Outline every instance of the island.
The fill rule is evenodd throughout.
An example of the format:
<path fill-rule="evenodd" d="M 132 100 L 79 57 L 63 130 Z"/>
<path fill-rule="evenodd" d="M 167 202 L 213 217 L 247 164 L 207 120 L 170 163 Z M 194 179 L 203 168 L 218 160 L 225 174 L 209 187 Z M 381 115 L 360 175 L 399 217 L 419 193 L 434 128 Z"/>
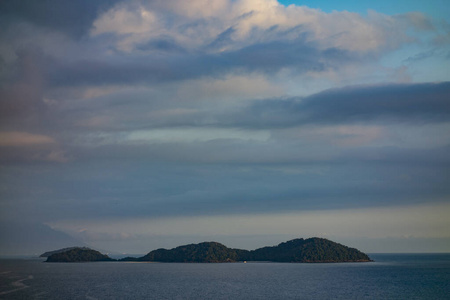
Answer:
<path fill-rule="evenodd" d="M 345 262 L 368 262 L 372 261 L 369 256 L 360 251 L 323 238 L 312 238 L 306 239 L 300 238 L 281 243 L 277 246 L 265 247 L 250 251 L 238 249 L 229 248 L 222 244 L 215 242 L 206 242 L 181 246 L 171 249 L 160 249 L 154 250 L 142 257 L 138 258 L 126 257 L 120 261 L 140 261 L 163 262 L 194 262 L 209 263 L 226 262 L 249 261 L 285 262 L 308 263 L 322 263 Z"/>
<path fill-rule="evenodd" d="M 86 262 L 107 261 L 115 261 L 115 260 L 106 255 L 103 254 L 98 251 L 87 248 L 82 248 L 76 247 L 74 248 L 70 248 L 64 251 L 60 251 L 56 250 L 56 252 L 48 256 L 46 262 Z"/>
<path fill-rule="evenodd" d="M 247 260 L 247 250 L 233 249 L 229 248 L 222 244 L 215 242 L 203 242 L 203 243 L 180 246 L 170 250 L 164 249 L 158 249 L 150 252 L 146 255 L 136 260 L 141 261 L 170 262 L 197 262 L 206 263 L 229 262 L 233 262 Z M 125 258 L 129 260 L 131 258 Z"/>
<path fill-rule="evenodd" d="M 69 247 L 56 250 L 50 251 L 48 251 L 40 255 L 39 257 L 43 257 L 45 258 L 51 256 L 52 254 L 65 252 L 69 250 L 75 249 L 79 248 L 77 249 L 91 250 L 90 248 L 86 247 L 79 247 L 75 246 L 73 247 Z"/>
<path fill-rule="evenodd" d="M 308 263 L 323 263 L 346 262 L 367 262 L 372 261 L 366 254 L 354 248 L 351 248 L 324 238 L 315 238 L 303 239 L 301 238 L 288 241 L 272 247 L 265 247 L 250 251 L 248 260 L 257 261 L 289 262 Z"/>
<path fill-rule="evenodd" d="M 306 239 L 300 238 L 281 243 L 275 246 L 270 246 L 256 249 L 256 250 L 246 250 L 230 248 L 218 242 L 205 242 L 180 246 L 172 249 L 161 249 L 154 250 L 142 257 L 128 257 L 118 260 L 124 262 L 130 261 L 137 262 L 154 262 L 209 263 L 241 262 L 252 261 L 307 263 L 327 263 L 350 262 L 368 262 L 372 261 L 366 254 L 356 249 L 322 238 L 313 237 Z M 115 261 L 115 260 L 95 250 L 76 247 L 47 252 L 52 254 L 47 257 L 46 262 L 81 262 L 104 261 Z"/>

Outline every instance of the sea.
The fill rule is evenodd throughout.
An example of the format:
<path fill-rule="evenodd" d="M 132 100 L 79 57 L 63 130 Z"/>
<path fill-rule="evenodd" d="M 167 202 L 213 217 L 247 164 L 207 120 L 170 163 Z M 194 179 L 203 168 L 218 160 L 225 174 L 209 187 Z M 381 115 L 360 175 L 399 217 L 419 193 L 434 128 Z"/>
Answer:
<path fill-rule="evenodd" d="M 369 254 L 375 262 L 359 263 L 314 263 L 310 264 L 258 262 L 238 263 L 159 263 L 114 262 L 74 263 L 46 263 L 41 259 L 0 259 L 0 299 L 450 299 L 450 254 Z"/>

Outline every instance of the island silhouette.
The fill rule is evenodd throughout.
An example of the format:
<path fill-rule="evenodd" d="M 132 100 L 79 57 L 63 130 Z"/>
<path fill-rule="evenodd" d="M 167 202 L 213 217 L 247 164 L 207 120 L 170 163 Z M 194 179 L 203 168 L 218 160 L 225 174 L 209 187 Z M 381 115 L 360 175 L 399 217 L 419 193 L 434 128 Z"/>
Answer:
<path fill-rule="evenodd" d="M 313 237 L 306 239 L 300 238 L 281 243 L 276 246 L 270 246 L 259 248 L 255 250 L 246 250 L 230 248 L 218 242 L 205 242 L 180 246 L 172 249 L 160 249 L 154 250 L 142 257 L 127 257 L 119 260 L 115 260 L 97 251 L 84 247 L 73 247 L 47 252 L 48 253 L 46 262 L 81 262 L 104 261 L 112 261 L 157 262 L 200 263 L 213 263 L 236 262 L 257 261 L 280 262 L 311 263 L 363 262 L 367 262 L 372 261 L 368 255 L 356 249 L 322 238 Z"/>

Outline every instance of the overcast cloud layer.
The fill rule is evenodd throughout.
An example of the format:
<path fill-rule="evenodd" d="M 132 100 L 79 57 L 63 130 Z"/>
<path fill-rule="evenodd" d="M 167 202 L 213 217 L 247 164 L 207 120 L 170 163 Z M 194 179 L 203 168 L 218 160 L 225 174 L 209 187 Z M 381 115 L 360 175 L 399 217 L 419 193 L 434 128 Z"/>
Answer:
<path fill-rule="evenodd" d="M 426 251 L 450 251 L 450 223 L 438 211 L 449 212 L 450 190 L 450 34 L 448 21 L 416 11 L 387 15 L 370 9 L 365 15 L 346 11 L 327 12 L 298 5 L 283 5 L 274 0 L 112 1 L 21 1 L 0 1 L 0 219 L 10 228 L 1 237 L 7 245 L 0 253 L 14 254 L 7 237 L 26 230 L 23 221 L 48 225 L 88 244 L 113 250 L 142 253 L 155 247 L 176 246 L 182 241 L 222 238 L 239 247 L 250 247 L 305 235 L 315 235 L 347 240 L 370 251 L 381 251 L 366 239 L 402 240 L 407 237 L 417 241 L 433 239 L 435 247 Z M 423 208 L 423 222 L 405 216 L 385 223 L 400 230 L 391 230 L 376 221 L 385 211 L 402 208 L 414 215 Z M 345 220 L 356 210 L 359 217 L 354 219 L 355 233 Z M 423 248 L 406 249 L 407 243 L 398 242 L 395 251 L 418 251 Z M 233 222 L 240 219 L 239 231 L 228 229 L 227 221 Z M 306 229 L 304 223 L 291 221 L 295 216 L 307 219 L 310 227 Z M 215 221 L 221 224 L 206 232 L 202 229 Z M 169 220 L 184 230 L 162 226 Z M 323 229 L 339 227 L 340 221 L 346 232 Z M 249 243 L 240 246 L 244 235 Z"/>

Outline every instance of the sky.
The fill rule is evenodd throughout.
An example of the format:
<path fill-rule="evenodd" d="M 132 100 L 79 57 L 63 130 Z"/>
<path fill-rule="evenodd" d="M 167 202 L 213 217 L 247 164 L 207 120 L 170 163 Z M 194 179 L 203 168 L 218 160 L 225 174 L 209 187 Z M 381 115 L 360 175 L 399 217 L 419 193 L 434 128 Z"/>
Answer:
<path fill-rule="evenodd" d="M 188 243 L 216 241 L 235 248 L 252 249 L 296 238 L 322 237 L 369 252 L 450 252 L 450 6 L 443 1 L 376 1 L 177 0 L 129 1 L 49 0 L 40 2 L 4 0 L 0 4 L 0 255 L 37 254 L 44 251 L 82 244 L 110 252 L 143 254 L 157 248 L 169 248 Z"/>

